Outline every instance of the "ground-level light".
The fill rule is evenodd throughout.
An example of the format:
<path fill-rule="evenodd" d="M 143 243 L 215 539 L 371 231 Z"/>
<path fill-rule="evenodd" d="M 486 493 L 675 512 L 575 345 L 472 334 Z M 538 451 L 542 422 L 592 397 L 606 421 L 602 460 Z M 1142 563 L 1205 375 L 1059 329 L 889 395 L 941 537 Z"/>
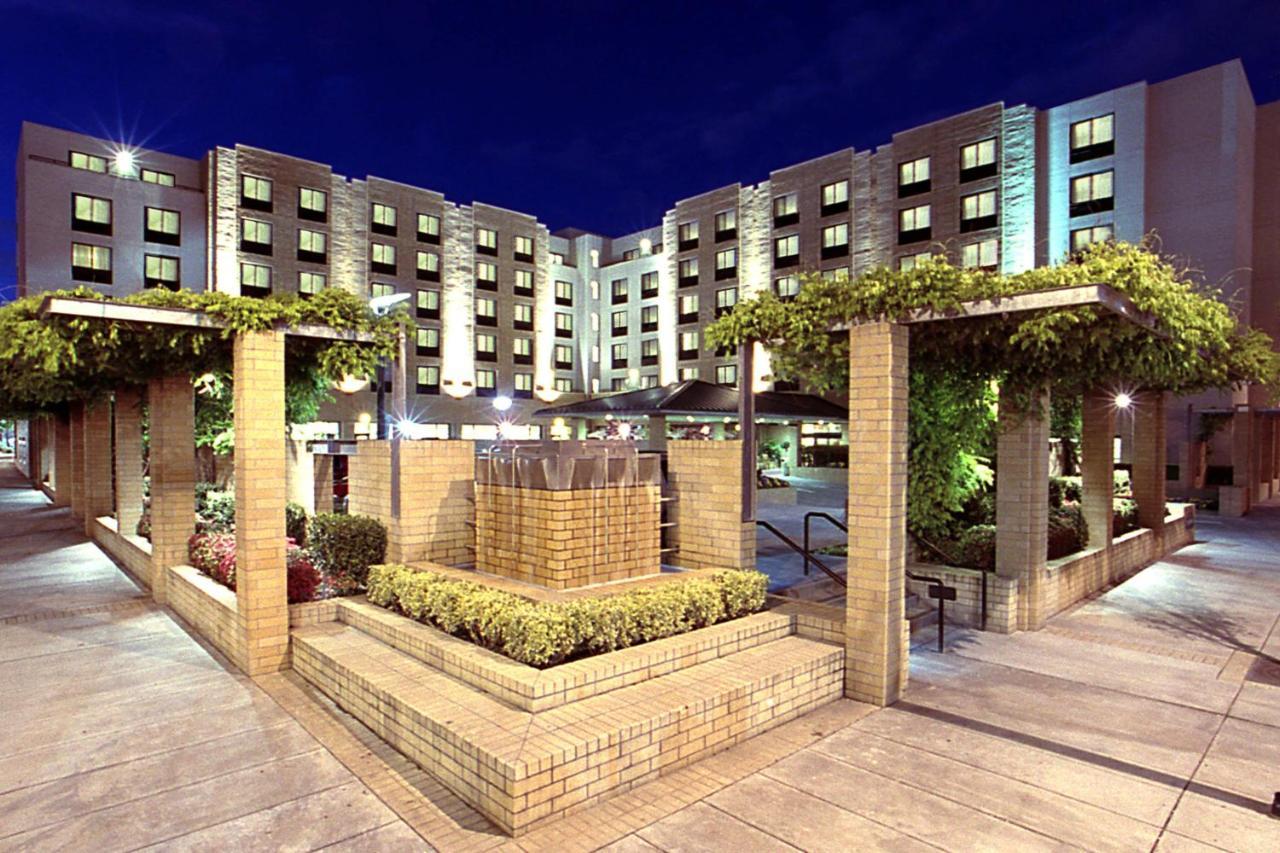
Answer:
<path fill-rule="evenodd" d="M 494 398 L 493 402 L 493 406 L 497 411 L 504 412 L 510 409 L 512 405 L 512 400 L 509 396 L 501 395 Z"/>

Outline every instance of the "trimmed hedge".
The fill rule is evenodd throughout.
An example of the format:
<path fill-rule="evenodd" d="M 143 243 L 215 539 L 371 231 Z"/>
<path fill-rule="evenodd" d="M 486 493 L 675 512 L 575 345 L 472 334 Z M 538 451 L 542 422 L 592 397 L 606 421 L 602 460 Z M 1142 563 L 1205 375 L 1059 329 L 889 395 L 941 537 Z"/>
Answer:
<path fill-rule="evenodd" d="M 233 533 L 205 533 L 192 536 L 188 543 L 188 557 L 191 565 L 217 582 L 232 590 L 236 590 L 236 539 Z M 290 604 L 313 601 L 321 578 L 307 551 L 290 541 L 287 546 L 287 599 Z"/>
<path fill-rule="evenodd" d="M 393 564 L 372 566 L 368 572 L 367 597 L 372 602 L 525 664 L 543 668 L 576 658 L 604 653 L 679 634 L 758 611 L 764 607 L 768 578 L 762 572 L 724 569 L 679 582 L 602 597 L 563 602 L 537 602 L 480 584 Z"/>
<path fill-rule="evenodd" d="M 286 536 L 296 542 L 299 547 L 307 547 L 307 532 L 308 518 L 306 510 L 303 506 L 294 502 L 287 502 L 286 507 Z"/>
<path fill-rule="evenodd" d="M 384 525 L 372 517 L 331 513 L 319 513 L 310 520 L 308 541 L 319 568 L 337 589 L 353 590 L 366 584 L 370 566 L 384 562 L 386 557 L 387 531 Z"/>

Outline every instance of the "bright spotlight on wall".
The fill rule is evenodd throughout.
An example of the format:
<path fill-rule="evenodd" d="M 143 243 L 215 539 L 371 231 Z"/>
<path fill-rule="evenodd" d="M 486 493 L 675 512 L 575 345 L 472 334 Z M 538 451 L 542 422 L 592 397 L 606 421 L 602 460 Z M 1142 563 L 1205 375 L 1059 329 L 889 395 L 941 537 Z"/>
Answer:
<path fill-rule="evenodd" d="M 1132 398 L 1128 393 L 1120 392 L 1115 395 L 1114 400 L 1114 404 L 1117 409 L 1124 410 L 1129 408 L 1132 404 Z"/>
<path fill-rule="evenodd" d="M 510 409 L 512 405 L 512 400 L 509 396 L 501 395 L 494 398 L 492 406 L 498 411 L 504 412 Z"/>
<path fill-rule="evenodd" d="M 136 176 L 137 168 L 136 158 L 133 152 L 126 149 L 122 149 L 115 152 L 112 159 L 113 171 L 117 176 L 128 177 L 132 177 Z"/>

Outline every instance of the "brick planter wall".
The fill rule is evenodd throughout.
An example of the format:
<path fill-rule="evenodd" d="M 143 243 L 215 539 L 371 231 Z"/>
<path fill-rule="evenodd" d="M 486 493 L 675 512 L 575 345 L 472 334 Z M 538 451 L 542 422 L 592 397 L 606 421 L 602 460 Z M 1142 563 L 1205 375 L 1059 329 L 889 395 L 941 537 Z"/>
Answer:
<path fill-rule="evenodd" d="M 668 440 L 668 479 L 674 502 L 670 518 L 676 523 L 672 531 L 673 563 L 688 568 L 755 568 L 756 525 L 742 523 L 741 441 Z"/>

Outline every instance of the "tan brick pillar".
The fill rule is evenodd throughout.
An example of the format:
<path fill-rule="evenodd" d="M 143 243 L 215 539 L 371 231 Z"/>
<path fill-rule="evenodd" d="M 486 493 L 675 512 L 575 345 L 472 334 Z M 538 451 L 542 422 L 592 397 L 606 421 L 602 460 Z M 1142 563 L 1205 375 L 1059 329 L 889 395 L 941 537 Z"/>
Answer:
<path fill-rule="evenodd" d="M 71 419 L 69 415 L 59 415 L 49 421 L 49 427 L 53 435 L 52 447 L 53 451 L 50 484 L 54 492 L 54 505 L 70 507 L 72 490 Z"/>
<path fill-rule="evenodd" d="M 1046 572 L 1047 552 L 1049 445 L 1048 423 L 1049 397 L 1046 389 L 1032 394 L 1028 412 L 1018 412 L 1009 389 L 1001 388 L 996 463 L 997 517 L 996 572 L 1001 576 L 1018 580 L 1018 629 L 1036 630 L 1043 626 L 1048 616 Z"/>
<path fill-rule="evenodd" d="M 1273 493 L 1271 473 L 1274 467 L 1274 455 L 1276 451 L 1273 418 L 1268 415 L 1259 415 L 1257 424 L 1259 439 L 1257 485 L 1257 494 L 1260 501 L 1269 499 Z"/>
<path fill-rule="evenodd" d="M 315 456 L 307 447 L 307 441 L 290 439 L 286 443 L 286 461 L 285 472 L 287 501 L 302 505 L 310 515 L 315 513 Z"/>
<path fill-rule="evenodd" d="M 1233 470 L 1232 485 L 1238 488 L 1243 487 L 1244 491 L 1241 501 L 1242 513 L 1247 512 L 1252 503 L 1253 494 L 1251 485 L 1253 430 L 1253 417 L 1247 405 L 1241 405 L 1236 407 L 1232 422 L 1231 458 Z"/>
<path fill-rule="evenodd" d="M 287 596 L 285 524 L 286 486 L 284 332 L 274 331 L 236 335 L 233 349 L 234 424 L 236 440 L 235 452 L 237 575 L 237 607 L 244 634 L 244 671 L 251 676 L 277 671 L 288 666 L 289 630 Z"/>
<path fill-rule="evenodd" d="M 329 513 L 333 511 L 334 482 L 334 457 L 328 454 L 314 455 L 315 470 L 314 475 L 314 491 L 313 504 L 317 513 Z"/>
<path fill-rule="evenodd" d="M 105 400 L 86 407 L 83 420 L 82 476 L 84 499 L 84 528 L 86 536 L 91 536 L 97 518 L 111 515 L 114 501 L 112 476 L 113 468 L 112 450 L 111 403 Z"/>
<path fill-rule="evenodd" d="M 194 390 L 189 377 L 181 374 L 151 381 L 148 387 L 149 413 L 152 570 L 152 595 L 159 604 L 165 601 L 167 568 L 188 563 L 187 542 L 194 531 L 194 490 L 196 479 L 194 435 Z"/>
<path fill-rule="evenodd" d="M 905 617 L 905 586 L 909 333 L 907 327 L 887 322 L 854 326 L 850 331 L 850 417 L 849 468 L 848 562 L 847 567 L 845 696 L 883 706 L 899 700 L 905 678 L 902 628 Z"/>
<path fill-rule="evenodd" d="M 1163 552 L 1163 538 L 1166 498 L 1166 393 L 1154 391 L 1144 391 L 1133 396 L 1134 423 L 1134 444 L 1132 458 L 1132 491 L 1138 506 L 1138 518 L 1140 526 L 1152 529 L 1159 554 Z"/>
<path fill-rule="evenodd" d="M 69 425 L 69 434 L 70 438 L 68 480 L 70 505 L 73 516 L 78 519 L 84 519 L 84 462 L 83 458 L 84 442 L 84 404 L 76 402 L 71 405 Z"/>
<path fill-rule="evenodd" d="M 143 504 L 142 394 L 139 388 L 131 387 L 118 390 L 115 395 L 115 510 L 118 532 L 122 535 L 135 535 Z"/>
<path fill-rule="evenodd" d="M 755 568 L 756 527 L 754 522 L 742 522 L 742 489 L 741 440 L 680 440 L 668 442 L 668 480 L 674 499 L 672 514 L 676 526 L 672 529 L 673 563 L 688 568 Z"/>
<path fill-rule="evenodd" d="M 1099 389 L 1086 392 L 1083 397 L 1081 443 L 1082 509 L 1089 533 L 1089 546 L 1107 548 L 1112 544 L 1113 519 L 1113 502 L 1115 411 L 1113 394 Z"/>

